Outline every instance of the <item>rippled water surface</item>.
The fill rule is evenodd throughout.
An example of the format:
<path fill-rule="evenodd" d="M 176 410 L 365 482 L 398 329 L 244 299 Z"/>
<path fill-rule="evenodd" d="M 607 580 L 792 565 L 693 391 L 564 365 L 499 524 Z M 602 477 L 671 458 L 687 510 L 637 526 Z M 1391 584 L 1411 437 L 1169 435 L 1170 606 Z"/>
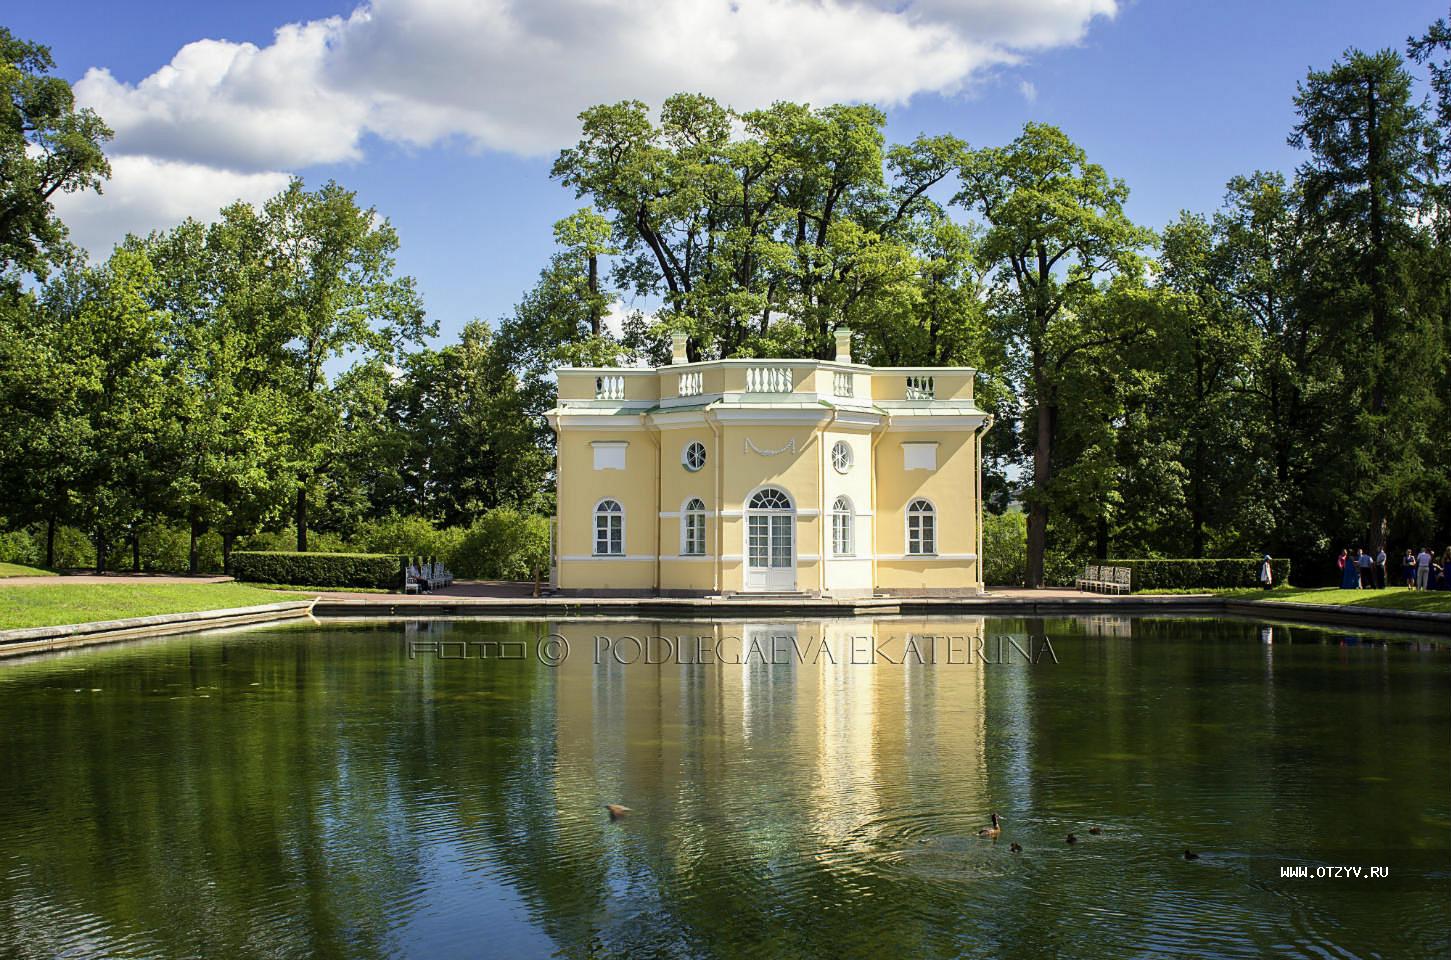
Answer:
<path fill-rule="evenodd" d="M 1451 651 L 1434 641 L 1347 637 L 1324 631 L 1212 620 L 880 620 L 765 624 L 408 622 L 287 626 L 157 641 L 0 665 L 0 955 L 155 957 L 907 957 L 1181 956 L 1433 957 L 1451 952 Z M 1393 881 L 1281 881 L 1282 863 L 1391 865 Z M 675 637 L 673 657 L 657 640 L 648 664 L 627 636 Z M 994 810 L 1004 818 L 997 841 L 975 836 Z M 634 812 L 612 823 L 603 804 L 627 804 Z"/>

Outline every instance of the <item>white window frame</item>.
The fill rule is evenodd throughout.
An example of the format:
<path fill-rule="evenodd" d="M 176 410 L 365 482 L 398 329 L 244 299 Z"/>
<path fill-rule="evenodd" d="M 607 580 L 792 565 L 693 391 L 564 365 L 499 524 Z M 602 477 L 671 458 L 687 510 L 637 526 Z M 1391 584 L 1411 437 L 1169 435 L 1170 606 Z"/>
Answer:
<path fill-rule="evenodd" d="M 698 497 L 690 497 L 682 506 L 680 512 L 680 556 L 705 556 L 707 552 L 707 512 L 703 499 Z M 692 536 L 692 524 L 698 524 L 698 538 Z M 698 503 L 698 508 L 691 506 Z M 697 544 L 698 539 L 698 549 L 693 549 Z"/>
<path fill-rule="evenodd" d="M 909 501 L 905 516 L 905 538 L 906 556 L 937 556 L 937 512 L 934 504 L 926 498 L 917 497 Z M 913 520 L 917 520 L 915 532 Z M 925 509 L 919 508 L 919 504 L 924 505 Z M 923 524 L 925 518 L 928 522 Z"/>
<path fill-rule="evenodd" d="M 705 467 L 708 459 L 708 452 L 705 444 L 697 440 L 692 440 L 683 447 L 681 453 L 681 464 L 688 472 L 697 472 Z M 690 459 L 690 451 L 696 447 L 700 447 L 700 464 L 692 466 Z"/>
<path fill-rule="evenodd" d="M 593 522 L 592 555 L 599 557 L 623 557 L 625 553 L 625 538 L 626 534 L 625 511 L 623 505 L 617 498 L 605 497 L 596 503 L 593 510 Z M 614 543 L 613 530 L 609 529 L 609 521 L 618 521 L 618 543 Z M 607 522 L 602 539 L 601 521 Z M 607 504 L 614 504 L 615 510 L 606 509 Z M 607 549 L 600 550 L 602 542 Z M 609 549 L 617 545 L 618 549 Z"/>
<path fill-rule="evenodd" d="M 855 517 L 853 504 L 849 497 L 843 495 L 837 497 L 832 505 L 831 518 L 831 525 L 833 556 L 840 557 L 855 557 L 854 524 Z"/>
<path fill-rule="evenodd" d="M 840 474 L 847 474 L 854 464 L 854 451 L 851 444 L 844 440 L 837 440 L 833 446 L 831 452 L 832 467 Z"/>

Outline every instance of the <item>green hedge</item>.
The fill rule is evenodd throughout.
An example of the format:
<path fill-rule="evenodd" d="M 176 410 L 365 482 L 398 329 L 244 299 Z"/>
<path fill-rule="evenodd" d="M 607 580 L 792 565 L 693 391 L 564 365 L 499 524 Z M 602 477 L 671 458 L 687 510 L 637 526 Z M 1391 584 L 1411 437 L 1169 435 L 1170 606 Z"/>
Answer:
<path fill-rule="evenodd" d="M 400 587 L 402 557 L 389 554 L 271 552 L 267 551 L 234 551 L 232 555 L 232 576 L 241 581 L 333 588 L 360 587 L 395 589 Z"/>
<path fill-rule="evenodd" d="M 1091 564 L 1132 568 L 1132 590 L 1252 587 L 1257 586 L 1261 558 L 1245 558 L 1183 559 L 1112 559 L 1101 561 L 1087 561 Z M 1283 585 L 1288 583 L 1290 572 L 1290 559 L 1272 559 L 1273 584 Z"/>

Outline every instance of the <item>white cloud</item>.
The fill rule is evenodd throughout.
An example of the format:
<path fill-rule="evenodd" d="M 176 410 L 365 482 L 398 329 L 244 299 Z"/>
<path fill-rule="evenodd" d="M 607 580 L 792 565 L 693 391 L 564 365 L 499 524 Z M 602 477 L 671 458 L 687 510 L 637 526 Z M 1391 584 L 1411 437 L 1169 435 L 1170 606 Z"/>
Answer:
<path fill-rule="evenodd" d="M 190 163 L 162 160 L 144 156 L 120 156 L 112 159 L 112 176 L 103 194 L 77 193 L 58 195 L 55 201 L 56 210 L 69 229 L 73 240 L 96 256 L 104 256 L 128 232 L 141 234 L 175 225 L 190 216 L 205 221 L 215 218 L 221 208 L 239 199 L 257 204 L 285 188 L 290 175 L 278 171 L 238 173 Z"/>
<path fill-rule="evenodd" d="M 283 26 L 268 46 L 202 39 L 181 48 L 169 63 L 135 84 L 123 83 L 102 67 L 90 70 L 75 86 L 78 102 L 95 108 L 117 132 L 113 152 L 205 166 L 218 171 L 218 193 L 244 173 L 264 173 L 361 158 L 364 135 L 417 146 L 458 137 L 476 148 L 544 155 L 575 139 L 577 113 L 591 104 L 633 98 L 654 105 L 677 90 L 701 91 L 744 110 L 782 99 L 811 102 L 868 101 L 891 107 L 924 92 L 955 93 L 987 68 L 1019 62 L 1023 53 L 1079 41 L 1094 18 L 1114 16 L 1116 0 L 684 0 L 372 0 L 349 15 Z M 109 194 L 129 201 L 119 179 Z"/>
<path fill-rule="evenodd" d="M 1036 87 L 1031 81 L 1025 79 L 1019 81 L 1018 89 L 1023 98 L 1030 104 L 1035 103 L 1038 95 Z"/>
<path fill-rule="evenodd" d="M 77 101 L 96 110 L 117 133 L 117 151 L 193 161 L 229 169 L 260 170 L 286 168 L 361 158 L 357 145 L 368 111 L 367 102 L 328 83 L 323 75 L 328 61 L 328 43 L 339 31 L 342 21 L 334 19 L 280 28 L 268 47 L 203 39 L 183 46 L 169 63 L 134 86 L 120 83 L 106 69 L 92 68 L 75 86 Z"/>

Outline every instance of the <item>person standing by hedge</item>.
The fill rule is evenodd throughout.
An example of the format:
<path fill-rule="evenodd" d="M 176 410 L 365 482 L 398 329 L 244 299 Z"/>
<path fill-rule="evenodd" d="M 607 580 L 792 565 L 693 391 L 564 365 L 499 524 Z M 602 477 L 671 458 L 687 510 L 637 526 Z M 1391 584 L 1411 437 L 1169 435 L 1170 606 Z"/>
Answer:
<path fill-rule="evenodd" d="M 1372 556 L 1368 550 L 1362 551 L 1357 550 L 1357 564 L 1359 576 L 1359 589 L 1372 589 L 1374 585 L 1373 569 L 1374 563 Z"/>
<path fill-rule="evenodd" d="M 1405 556 L 1402 561 L 1405 584 L 1408 589 L 1415 589 L 1415 582 L 1417 563 L 1416 557 L 1412 549 L 1408 547 Z"/>
<path fill-rule="evenodd" d="M 1432 559 L 1429 548 L 1424 546 L 1416 558 L 1417 563 L 1416 574 L 1416 587 L 1419 591 L 1428 589 Z"/>
<path fill-rule="evenodd" d="M 1383 544 L 1378 550 L 1375 559 L 1375 564 L 1373 569 L 1374 575 L 1374 585 L 1375 589 L 1385 589 L 1388 583 L 1387 572 L 1387 567 L 1388 557 Z"/>
<path fill-rule="evenodd" d="M 1259 576 L 1259 581 L 1263 589 L 1268 590 L 1272 588 L 1273 577 L 1272 573 L 1271 556 L 1268 554 L 1264 554 L 1260 565 Z"/>

